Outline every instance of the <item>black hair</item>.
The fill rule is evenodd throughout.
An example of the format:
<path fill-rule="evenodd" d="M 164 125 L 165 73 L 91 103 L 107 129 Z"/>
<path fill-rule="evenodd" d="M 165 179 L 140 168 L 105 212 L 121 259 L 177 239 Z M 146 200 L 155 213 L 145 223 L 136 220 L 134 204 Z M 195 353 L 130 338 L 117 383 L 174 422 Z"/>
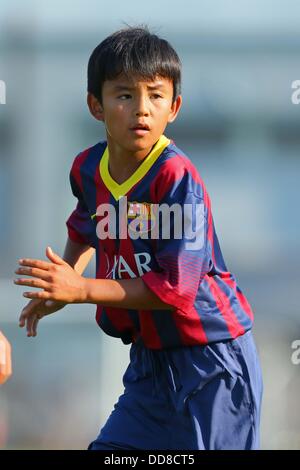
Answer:
<path fill-rule="evenodd" d="M 157 75 L 168 79 L 173 82 L 173 103 L 181 91 L 181 62 L 176 52 L 170 44 L 165 40 L 150 32 L 146 26 L 136 27 L 130 27 L 120 30 L 112 34 L 102 41 L 94 50 L 89 58 L 88 67 L 88 91 L 92 94 L 102 103 L 102 87 L 105 80 L 112 80 L 118 77 L 122 73 L 129 77 L 136 77 L 147 80 L 154 80 Z"/>

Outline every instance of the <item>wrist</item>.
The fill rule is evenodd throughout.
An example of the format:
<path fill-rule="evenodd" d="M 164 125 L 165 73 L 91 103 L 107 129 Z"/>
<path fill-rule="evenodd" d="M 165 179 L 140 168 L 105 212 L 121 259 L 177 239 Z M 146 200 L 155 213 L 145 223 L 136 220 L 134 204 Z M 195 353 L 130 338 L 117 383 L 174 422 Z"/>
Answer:
<path fill-rule="evenodd" d="M 86 303 L 99 304 L 103 304 L 104 301 L 109 301 L 108 294 L 110 291 L 107 285 L 107 280 L 87 278 L 83 278 L 84 280 L 84 289 L 83 287 L 84 295 L 84 301 L 82 301 Z M 104 289 L 104 282 L 105 284 L 105 290 Z"/>
<path fill-rule="evenodd" d="M 82 276 L 83 281 L 82 285 L 81 294 L 81 303 L 92 303 L 91 288 L 91 283 L 92 279 L 86 278 Z"/>
<path fill-rule="evenodd" d="M 82 276 L 81 277 L 81 282 L 79 288 L 77 289 L 76 298 L 77 299 L 75 303 L 86 303 L 87 301 L 88 294 L 87 292 L 88 286 L 87 279 Z"/>

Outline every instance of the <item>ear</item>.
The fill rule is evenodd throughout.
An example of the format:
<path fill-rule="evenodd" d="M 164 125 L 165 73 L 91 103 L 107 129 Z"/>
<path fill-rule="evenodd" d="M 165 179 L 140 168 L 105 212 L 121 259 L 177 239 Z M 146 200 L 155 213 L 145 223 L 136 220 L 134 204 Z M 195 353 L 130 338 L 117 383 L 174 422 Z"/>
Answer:
<path fill-rule="evenodd" d="M 176 118 L 178 114 L 182 104 L 182 96 L 180 95 L 178 95 L 176 99 L 173 103 L 171 107 L 171 110 L 169 115 L 168 120 L 169 123 L 173 122 Z"/>
<path fill-rule="evenodd" d="M 104 121 L 104 111 L 102 106 L 99 101 L 93 94 L 89 93 L 87 95 L 87 104 L 89 108 L 90 112 L 93 116 L 96 119 L 100 121 Z"/>

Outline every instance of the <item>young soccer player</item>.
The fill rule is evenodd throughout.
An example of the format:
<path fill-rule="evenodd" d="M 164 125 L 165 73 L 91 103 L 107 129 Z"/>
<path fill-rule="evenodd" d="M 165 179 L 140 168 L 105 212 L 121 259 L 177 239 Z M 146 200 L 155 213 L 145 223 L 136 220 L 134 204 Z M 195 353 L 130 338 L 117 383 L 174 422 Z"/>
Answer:
<path fill-rule="evenodd" d="M 91 114 L 105 125 L 107 139 L 83 151 L 75 158 L 70 175 L 72 191 L 79 202 L 67 222 L 68 238 L 63 259 L 47 247 L 46 252 L 49 261 L 22 259 L 16 273 L 31 276 L 14 281 L 20 285 L 41 288 L 35 292 L 23 293 L 31 300 L 20 315 L 20 327 L 26 324 L 28 336 L 35 336 L 38 322 L 42 317 L 59 309 L 68 303 L 97 303 L 96 321 L 105 332 L 131 345 L 130 362 L 123 378 L 125 390 L 97 438 L 90 444 L 89 449 L 177 449 L 184 450 L 207 449 L 256 449 L 259 445 L 259 427 L 262 386 L 260 366 L 251 331 L 254 313 L 232 274 L 226 267 L 215 230 L 209 197 L 203 181 L 186 155 L 164 134 L 167 124 L 174 121 L 181 107 L 182 99 L 180 92 L 181 64 L 177 54 L 168 42 L 150 33 L 147 28 L 129 28 L 113 33 L 97 46 L 90 57 L 88 67 L 88 104 Z M 96 249 L 96 279 L 85 278 L 81 274 Z"/>

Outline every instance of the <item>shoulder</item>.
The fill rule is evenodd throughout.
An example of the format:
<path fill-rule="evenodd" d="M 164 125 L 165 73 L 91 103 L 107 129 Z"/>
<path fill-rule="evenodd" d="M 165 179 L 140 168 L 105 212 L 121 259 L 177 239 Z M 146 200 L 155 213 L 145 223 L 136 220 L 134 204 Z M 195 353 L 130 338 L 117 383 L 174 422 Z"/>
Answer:
<path fill-rule="evenodd" d="M 107 145 L 107 141 L 101 141 L 96 144 L 81 151 L 76 155 L 73 161 L 71 168 L 71 173 L 75 176 L 77 172 L 82 170 L 86 167 L 93 165 L 93 163 L 98 162 L 103 154 L 105 149 Z"/>
<path fill-rule="evenodd" d="M 182 188 L 187 192 L 192 192 L 204 199 L 207 197 L 207 191 L 203 180 L 198 170 L 187 155 L 178 147 L 172 139 L 170 144 L 165 148 L 159 160 L 159 170 L 156 175 L 155 184 L 160 190 L 160 195 L 163 199 L 163 194 L 174 190 L 180 186 Z"/>
<path fill-rule="evenodd" d="M 88 185 L 93 181 L 94 175 L 95 170 L 99 163 L 107 144 L 106 141 L 102 141 L 94 145 L 83 150 L 77 154 L 73 161 L 69 175 L 71 186 L 74 191 L 78 193 L 78 191 L 83 192 L 84 181 L 89 181 Z"/>

